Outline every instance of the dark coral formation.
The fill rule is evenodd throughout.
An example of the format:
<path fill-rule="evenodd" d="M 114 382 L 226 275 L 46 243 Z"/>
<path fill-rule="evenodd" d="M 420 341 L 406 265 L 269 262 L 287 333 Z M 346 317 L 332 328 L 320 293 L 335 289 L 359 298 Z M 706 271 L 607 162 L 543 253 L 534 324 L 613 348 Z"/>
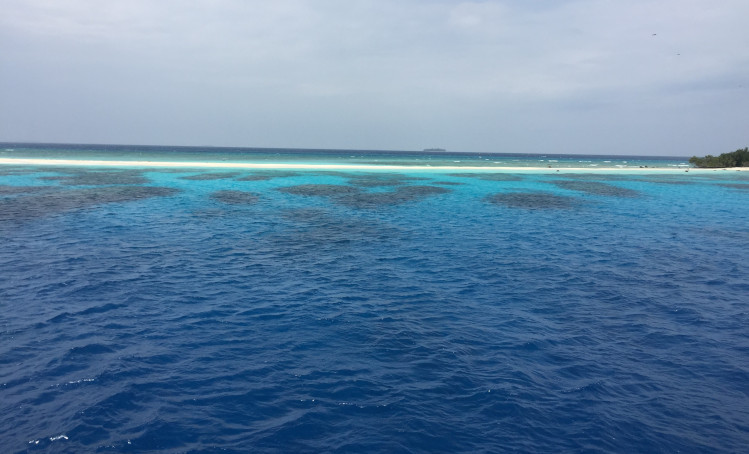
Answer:
<path fill-rule="evenodd" d="M 305 196 L 324 196 L 328 197 L 333 196 L 338 196 L 347 194 L 358 193 L 358 189 L 354 187 L 345 185 L 319 184 L 303 184 L 299 185 L 280 188 L 277 190 L 290 194 Z"/>
<path fill-rule="evenodd" d="M 557 176 L 562 176 L 567 179 L 581 180 L 588 181 L 631 181 L 636 178 L 631 175 L 626 174 L 606 173 L 602 174 L 596 173 L 566 173 L 562 175 L 554 175 Z"/>
<path fill-rule="evenodd" d="M 696 183 L 692 181 L 683 180 L 664 175 L 659 177 L 654 177 L 644 178 L 640 180 L 648 183 L 658 184 L 679 185 L 692 185 Z"/>
<path fill-rule="evenodd" d="M 522 177 L 513 174 L 499 173 L 492 173 L 489 172 L 485 173 L 456 173 L 448 174 L 448 176 L 459 177 L 473 178 L 488 181 L 521 181 Z"/>
<path fill-rule="evenodd" d="M 424 178 L 414 177 L 410 177 L 402 174 L 392 173 L 373 173 L 371 174 L 359 174 L 349 178 L 348 183 L 351 185 L 359 187 L 389 187 L 405 185 L 410 182 L 424 180 Z"/>
<path fill-rule="evenodd" d="M 217 180 L 226 179 L 230 179 L 235 177 L 240 174 L 237 172 L 217 172 L 213 173 L 204 173 L 179 177 L 179 178 L 184 180 L 203 181 Z"/>
<path fill-rule="evenodd" d="M 53 189 L 53 187 L 47 186 L 20 186 L 4 185 L 0 185 L 0 196 L 7 195 L 12 195 L 39 192 L 47 190 Z"/>
<path fill-rule="evenodd" d="M 234 179 L 237 181 L 265 181 L 270 180 L 276 178 L 295 177 L 301 175 L 297 172 L 278 170 L 266 170 L 268 171 L 255 172 L 249 175 L 244 176 Z"/>
<path fill-rule="evenodd" d="M 176 189 L 164 187 L 134 186 L 108 186 L 110 187 L 59 190 L 7 198 L 0 198 L 0 222 L 24 221 L 56 214 L 90 208 L 110 203 L 120 203 L 136 201 L 150 198 L 170 196 L 180 192 Z"/>
<path fill-rule="evenodd" d="M 613 197 L 637 197 L 641 194 L 637 191 L 608 184 L 594 181 L 575 181 L 560 180 L 551 182 L 558 187 L 564 189 L 582 192 L 592 195 L 608 196 Z"/>
<path fill-rule="evenodd" d="M 391 191 L 381 192 L 365 192 L 357 187 L 342 185 L 318 184 L 307 184 L 295 186 L 279 188 L 282 192 L 296 195 L 329 197 L 338 204 L 354 208 L 373 208 L 381 206 L 397 205 L 421 199 L 433 195 L 448 193 L 450 189 L 434 186 L 421 185 L 409 186 L 400 186 Z"/>
<path fill-rule="evenodd" d="M 265 181 L 270 180 L 274 177 L 272 177 L 268 175 L 247 175 L 249 176 L 240 177 L 235 179 L 235 181 Z"/>
<path fill-rule="evenodd" d="M 579 201 L 572 197 L 562 196 L 550 193 L 532 192 L 512 192 L 508 193 L 501 193 L 492 195 L 487 197 L 487 201 L 493 204 L 514 208 L 533 209 L 568 209 L 573 208 L 579 205 Z"/>
<path fill-rule="evenodd" d="M 58 181 L 60 184 L 70 186 L 92 186 L 115 185 L 138 185 L 147 184 L 151 181 L 144 176 L 142 171 L 138 170 L 121 170 L 101 169 L 93 170 L 78 169 L 74 170 L 57 171 L 57 173 L 62 173 L 63 175 L 39 177 L 43 180 Z"/>
<path fill-rule="evenodd" d="M 336 201 L 341 204 L 354 208 L 366 209 L 382 206 L 398 205 L 432 196 L 451 192 L 449 189 L 435 186 L 407 186 L 399 187 L 392 191 L 382 192 L 361 192 L 351 193 L 337 198 Z"/>
<path fill-rule="evenodd" d="M 247 191 L 231 190 L 220 190 L 222 191 L 217 191 L 211 194 L 211 198 L 220 202 L 233 205 L 251 205 L 256 203 L 259 199 L 258 195 Z"/>
<path fill-rule="evenodd" d="M 734 189 L 749 191 L 749 184 L 743 183 L 723 183 L 718 186 Z"/>

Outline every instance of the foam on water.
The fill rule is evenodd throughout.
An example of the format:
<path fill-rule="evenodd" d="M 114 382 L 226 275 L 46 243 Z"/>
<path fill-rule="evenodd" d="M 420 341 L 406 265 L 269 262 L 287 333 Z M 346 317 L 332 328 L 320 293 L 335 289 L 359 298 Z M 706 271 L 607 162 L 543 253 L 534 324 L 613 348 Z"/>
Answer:
<path fill-rule="evenodd" d="M 651 175 L 526 173 L 486 179 L 482 174 L 330 172 L 217 172 L 153 170 L 104 171 L 20 168 L 0 177 L 0 296 L 0 445 L 4 452 L 148 452 L 742 452 L 749 443 L 749 340 L 748 275 L 749 207 L 744 173 L 728 172 Z"/>

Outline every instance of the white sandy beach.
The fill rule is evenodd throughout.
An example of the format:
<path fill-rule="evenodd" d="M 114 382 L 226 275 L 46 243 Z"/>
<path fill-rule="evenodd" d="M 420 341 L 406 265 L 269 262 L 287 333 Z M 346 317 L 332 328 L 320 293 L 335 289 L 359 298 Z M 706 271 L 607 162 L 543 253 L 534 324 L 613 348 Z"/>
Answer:
<path fill-rule="evenodd" d="M 444 166 L 398 165 L 349 164 L 308 164 L 274 163 L 225 162 L 173 161 L 138 161 L 104 160 L 50 159 L 26 158 L 0 158 L 0 165 L 68 166 L 105 167 L 170 168 L 208 168 L 279 170 L 363 170 L 368 171 L 387 170 L 410 171 L 433 171 L 437 170 L 456 171 L 517 172 L 529 172 L 533 173 L 554 171 L 563 172 L 644 172 L 649 173 L 680 172 L 749 171 L 749 167 L 725 168 L 719 169 L 711 168 L 707 169 L 675 167 L 546 167 L 480 166 Z"/>

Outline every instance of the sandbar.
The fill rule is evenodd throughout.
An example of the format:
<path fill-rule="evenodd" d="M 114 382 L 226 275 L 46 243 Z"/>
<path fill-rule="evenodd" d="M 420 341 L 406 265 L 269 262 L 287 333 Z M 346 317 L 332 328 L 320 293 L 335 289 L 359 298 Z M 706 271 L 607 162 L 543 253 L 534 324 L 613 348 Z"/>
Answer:
<path fill-rule="evenodd" d="M 749 171 L 749 167 L 724 168 L 662 167 L 533 167 L 507 166 L 451 166 L 367 164 L 344 164 L 322 163 L 318 164 L 292 163 L 213 162 L 185 161 L 139 161 L 72 159 L 12 158 L 0 158 L 0 165 L 64 166 L 154 168 L 207 168 L 285 170 L 351 170 L 374 171 L 381 170 L 396 171 L 430 171 L 513 172 L 518 173 L 561 172 L 583 172 L 604 173 L 635 172 L 654 173 L 732 171 Z"/>

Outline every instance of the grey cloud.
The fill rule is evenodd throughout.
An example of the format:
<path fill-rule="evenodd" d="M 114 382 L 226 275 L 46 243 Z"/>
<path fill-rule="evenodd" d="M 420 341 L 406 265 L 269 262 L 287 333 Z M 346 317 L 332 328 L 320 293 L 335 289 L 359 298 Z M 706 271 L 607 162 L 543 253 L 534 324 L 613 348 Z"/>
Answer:
<path fill-rule="evenodd" d="M 711 136 L 717 152 L 746 145 L 742 132 L 734 130 L 730 118 L 743 114 L 748 92 L 737 87 L 731 99 L 714 92 L 723 83 L 740 82 L 749 61 L 749 35 L 742 18 L 749 17 L 749 4 L 743 1 L 678 0 L 614 2 L 590 0 L 512 2 L 508 1 L 333 1 L 279 0 L 272 2 L 230 0 L 182 2 L 173 1 L 4 0 L 0 37 L 4 52 L 0 56 L 0 140 L 15 140 L 353 148 L 415 149 L 436 144 L 452 149 L 468 151 L 548 151 L 549 147 L 581 152 L 633 152 L 645 154 L 701 154 L 705 136 Z M 691 108 L 712 114 L 701 128 Z M 727 121 L 717 130 L 714 115 Z M 611 131 L 619 141 L 611 145 Z"/>

